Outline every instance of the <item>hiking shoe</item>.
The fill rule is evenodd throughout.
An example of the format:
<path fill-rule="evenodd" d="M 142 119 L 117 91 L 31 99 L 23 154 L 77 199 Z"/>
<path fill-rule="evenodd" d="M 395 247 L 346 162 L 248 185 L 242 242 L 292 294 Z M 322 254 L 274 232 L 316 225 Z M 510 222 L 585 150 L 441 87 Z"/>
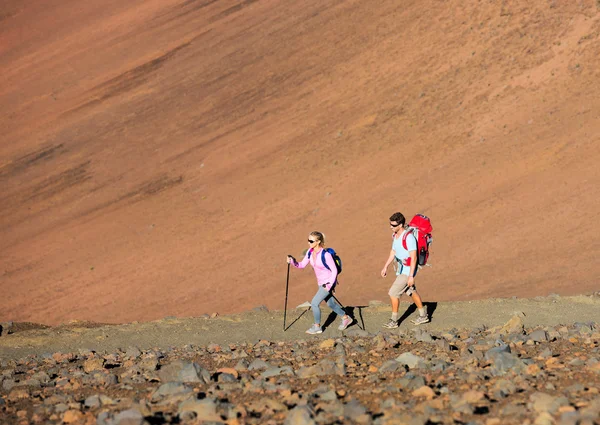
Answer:
<path fill-rule="evenodd" d="M 428 315 L 424 315 L 426 316 L 420 316 L 414 320 L 410 321 L 415 325 L 419 325 L 424 324 L 430 322 Z"/>
<path fill-rule="evenodd" d="M 389 329 L 393 329 L 398 328 L 399 324 L 397 323 L 399 322 L 392 319 L 390 319 L 389 322 L 386 323 L 382 326 L 385 328 Z"/>
<path fill-rule="evenodd" d="M 338 329 L 341 331 L 346 329 L 349 325 L 353 323 L 354 319 L 349 316 L 345 317 L 347 318 L 342 318 L 342 322 L 339 326 Z"/>
<path fill-rule="evenodd" d="M 320 326 L 314 324 L 305 332 L 308 334 L 314 335 L 315 334 L 319 334 L 323 332 Z"/>

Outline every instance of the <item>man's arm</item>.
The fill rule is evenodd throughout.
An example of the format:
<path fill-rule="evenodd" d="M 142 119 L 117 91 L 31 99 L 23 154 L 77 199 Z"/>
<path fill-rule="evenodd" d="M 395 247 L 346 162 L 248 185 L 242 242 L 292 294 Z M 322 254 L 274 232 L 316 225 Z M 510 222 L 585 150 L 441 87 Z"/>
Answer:
<path fill-rule="evenodd" d="M 414 250 L 409 252 L 409 255 L 411 259 L 410 263 L 410 267 L 409 276 L 407 284 L 410 286 L 414 286 L 414 276 L 417 266 L 417 252 L 418 251 Z"/>
<path fill-rule="evenodd" d="M 381 275 L 382 277 L 386 277 L 387 273 L 387 269 L 392 262 L 395 258 L 395 251 L 392 249 L 390 253 L 389 257 L 385 264 L 383 270 L 382 268 Z"/>

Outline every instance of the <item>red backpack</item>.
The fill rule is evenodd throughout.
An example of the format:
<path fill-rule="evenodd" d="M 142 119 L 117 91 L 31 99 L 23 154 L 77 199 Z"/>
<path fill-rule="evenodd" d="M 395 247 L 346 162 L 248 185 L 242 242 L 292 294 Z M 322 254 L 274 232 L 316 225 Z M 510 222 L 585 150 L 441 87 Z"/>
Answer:
<path fill-rule="evenodd" d="M 429 255 L 429 247 L 432 241 L 432 237 L 431 233 L 433 229 L 429 218 L 422 214 L 416 214 L 411 220 L 408 225 L 408 230 L 403 234 L 402 243 L 405 250 L 408 250 L 406 242 L 407 235 L 412 233 L 417 242 L 417 256 L 418 266 L 426 266 Z M 409 257 L 402 263 L 406 266 L 410 266 L 411 258 Z"/>

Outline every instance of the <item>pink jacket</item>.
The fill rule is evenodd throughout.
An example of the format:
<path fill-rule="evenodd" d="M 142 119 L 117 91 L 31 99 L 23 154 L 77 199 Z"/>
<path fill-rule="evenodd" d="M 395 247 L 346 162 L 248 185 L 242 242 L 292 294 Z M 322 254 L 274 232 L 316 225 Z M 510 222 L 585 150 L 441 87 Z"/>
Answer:
<path fill-rule="evenodd" d="M 329 252 L 325 252 L 325 261 L 329 267 L 329 271 L 322 262 L 322 253 L 320 249 L 317 253 L 313 253 L 311 248 L 306 254 L 304 258 L 300 263 L 296 262 L 292 264 L 297 268 L 303 269 L 310 262 L 314 269 L 318 285 L 320 286 L 326 285 L 325 288 L 329 291 L 336 281 L 337 277 L 337 269 L 332 256 Z M 309 253 L 311 253 L 309 258 Z"/>

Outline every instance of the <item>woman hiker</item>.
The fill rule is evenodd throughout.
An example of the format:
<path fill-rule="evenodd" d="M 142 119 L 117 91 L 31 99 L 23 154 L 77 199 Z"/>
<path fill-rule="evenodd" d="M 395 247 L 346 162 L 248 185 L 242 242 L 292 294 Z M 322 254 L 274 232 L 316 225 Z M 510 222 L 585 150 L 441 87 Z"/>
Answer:
<path fill-rule="evenodd" d="M 321 311 L 319 306 L 322 301 L 326 301 L 328 306 L 341 318 L 342 322 L 337 329 L 342 330 L 346 329 L 353 321 L 351 317 L 347 315 L 335 300 L 332 294 L 337 283 L 337 269 L 332 255 L 324 249 L 325 242 L 323 233 L 315 231 L 310 233 L 308 238 L 309 248 L 303 260 L 299 264 L 293 256 L 287 256 L 287 262 L 297 268 L 303 269 L 306 265 L 310 263 L 314 270 L 319 288 L 312 300 L 311 305 L 314 317 L 314 324 L 305 332 L 309 334 L 319 334 L 323 332 L 320 325 L 321 315 Z M 326 265 L 323 263 L 324 258 Z"/>

